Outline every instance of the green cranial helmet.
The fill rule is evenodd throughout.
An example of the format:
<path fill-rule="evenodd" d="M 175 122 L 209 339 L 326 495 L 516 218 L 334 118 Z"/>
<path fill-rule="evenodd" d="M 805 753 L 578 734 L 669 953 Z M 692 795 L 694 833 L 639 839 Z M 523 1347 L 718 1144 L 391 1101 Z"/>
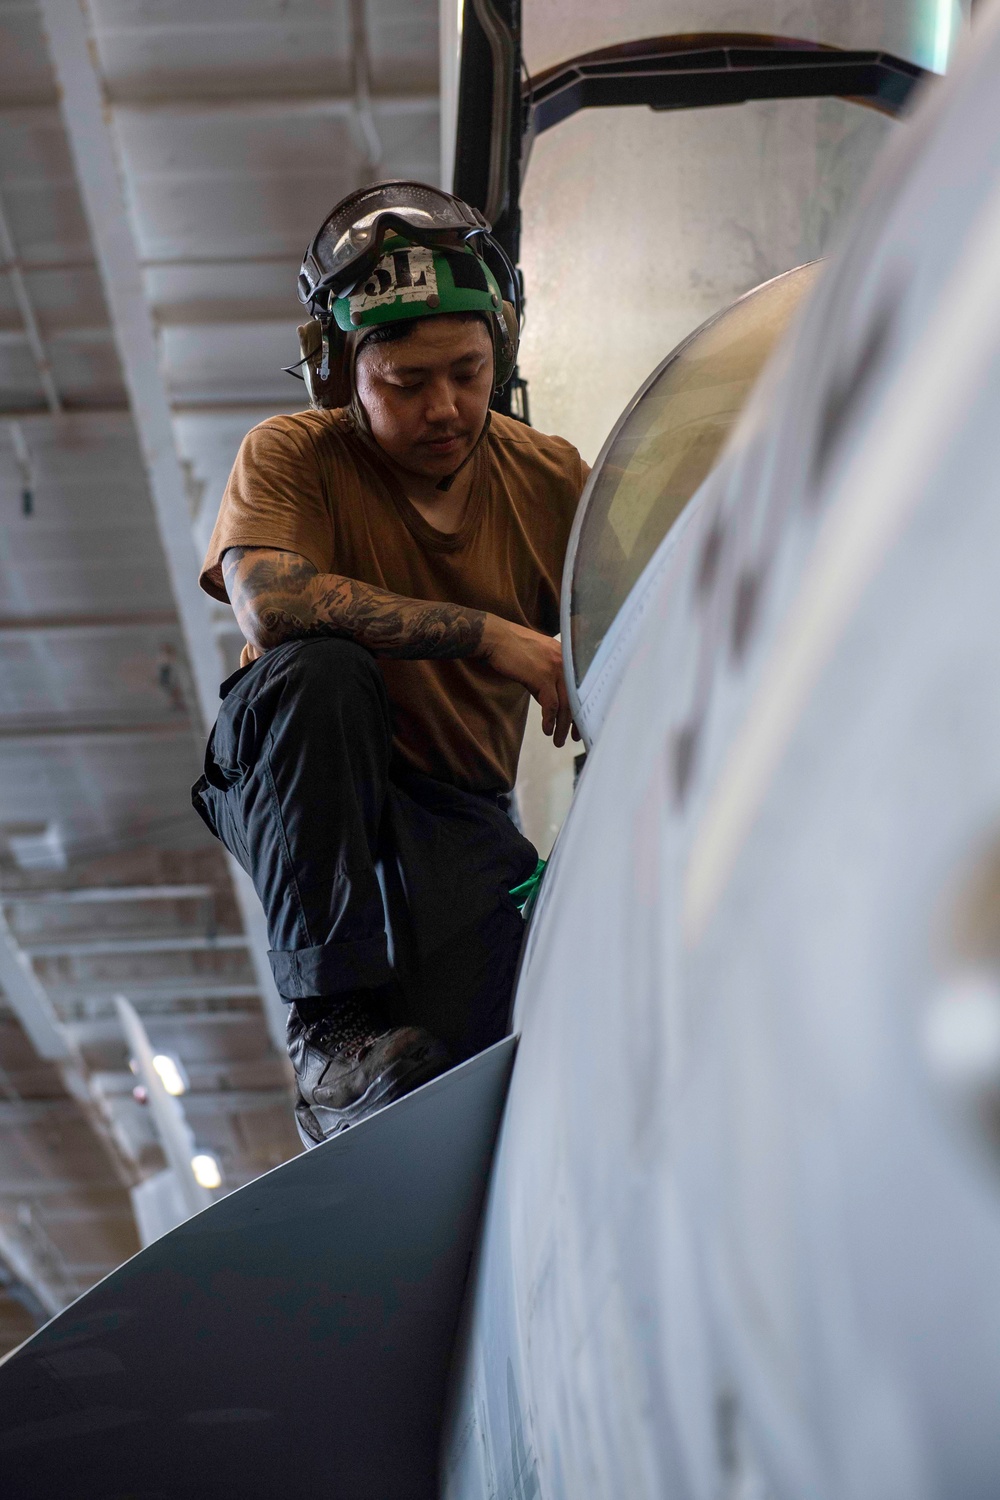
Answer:
<path fill-rule="evenodd" d="M 353 399 L 353 362 L 365 329 L 420 317 L 456 313 L 477 313 L 485 318 L 493 342 L 495 387 L 499 391 L 515 372 L 519 332 L 518 277 L 501 245 L 492 237 L 489 225 L 477 210 L 445 191 L 415 181 L 395 181 L 373 184 L 344 198 L 328 215 L 305 253 L 298 279 L 298 295 L 312 317 L 299 331 L 302 360 L 287 370 L 306 379 L 314 406 L 347 406 Z M 505 274 L 510 284 L 506 294 L 496 276 Z"/>
<path fill-rule="evenodd" d="M 385 240 L 382 255 L 364 281 L 345 294 L 331 299 L 328 307 L 341 331 L 347 332 L 420 317 L 454 313 L 479 313 L 491 320 L 502 313 L 503 299 L 497 281 L 483 259 L 467 246 L 431 247 L 413 243 L 397 234 Z"/>

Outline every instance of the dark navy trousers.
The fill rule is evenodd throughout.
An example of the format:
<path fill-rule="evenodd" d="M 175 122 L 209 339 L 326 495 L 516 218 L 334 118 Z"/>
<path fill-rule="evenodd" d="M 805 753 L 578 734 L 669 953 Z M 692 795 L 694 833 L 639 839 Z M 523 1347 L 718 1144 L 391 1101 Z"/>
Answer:
<path fill-rule="evenodd" d="M 204 773 L 193 789 L 193 804 L 208 826 L 250 874 L 267 916 L 271 965 L 278 990 L 287 1001 L 341 996 L 398 980 L 399 1020 L 423 1025 L 447 1044 L 458 1061 L 500 1038 L 506 1031 L 524 923 L 508 892 L 533 872 L 537 854 L 506 814 L 506 797 L 473 794 L 407 770 L 393 760 L 391 711 L 383 680 L 371 654 L 351 642 L 334 638 L 285 643 L 229 678 L 221 687 L 222 707 L 208 744 Z"/>

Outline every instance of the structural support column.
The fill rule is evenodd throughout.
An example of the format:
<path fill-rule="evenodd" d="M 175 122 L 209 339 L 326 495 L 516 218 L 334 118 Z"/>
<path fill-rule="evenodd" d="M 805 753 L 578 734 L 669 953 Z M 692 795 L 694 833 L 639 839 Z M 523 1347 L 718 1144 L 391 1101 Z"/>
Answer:
<path fill-rule="evenodd" d="M 28 957 L 23 953 L 10 930 L 5 914 L 0 907 L 0 987 L 38 1055 L 47 1060 L 60 1063 L 69 1063 L 75 1061 L 74 1048 L 47 993 L 35 974 Z"/>
<path fill-rule="evenodd" d="M 40 1327 L 65 1307 L 67 1299 L 50 1285 L 42 1270 L 24 1246 L 0 1223 L 0 1291 L 21 1303 Z"/>
<path fill-rule="evenodd" d="M 125 1159 L 115 1139 L 111 1124 L 91 1090 L 85 1068 L 75 1043 L 61 1023 L 49 997 L 33 971 L 29 957 L 20 949 L 0 906 L 0 985 L 9 1004 L 38 1055 L 54 1064 L 70 1097 L 75 1100 L 104 1146 L 120 1181 L 126 1186 L 131 1186 L 135 1176 L 131 1163 Z"/>
<path fill-rule="evenodd" d="M 169 400 L 161 368 L 156 330 L 146 299 L 139 258 L 128 213 L 125 177 L 109 108 L 105 101 L 85 0 L 39 0 L 51 56 L 58 82 L 62 111 L 135 425 L 148 473 L 153 504 L 205 728 L 214 721 L 223 666 L 208 599 L 197 586 L 199 560 L 195 551 L 186 481 L 175 442 Z M 243 880 L 233 878 L 272 1037 L 280 1051 L 284 1052 L 284 1006 L 274 986 L 254 894 Z"/>

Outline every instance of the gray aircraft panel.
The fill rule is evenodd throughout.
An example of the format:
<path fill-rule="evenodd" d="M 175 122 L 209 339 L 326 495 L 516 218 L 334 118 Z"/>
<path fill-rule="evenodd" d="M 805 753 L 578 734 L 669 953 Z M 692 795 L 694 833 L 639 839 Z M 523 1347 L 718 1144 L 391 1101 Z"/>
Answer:
<path fill-rule="evenodd" d="M 849 228 L 754 392 L 723 458 L 692 501 L 615 670 L 570 814 L 552 855 L 529 933 L 514 1011 L 522 1039 L 498 1148 L 443 1450 L 446 1500 L 992 1500 L 1000 1491 L 1000 511 L 1000 6 L 981 11 L 970 52 L 900 128 Z"/>
<path fill-rule="evenodd" d="M 496 1134 L 514 1057 L 515 1038 L 507 1039 L 326 1144 L 301 1156 L 216 1204 L 148 1247 L 60 1315 L 0 1365 L 0 1493 L 20 1500 L 50 1500 L 59 1493 L 83 1500 L 178 1500 L 200 1495 L 245 1500 L 297 1493 L 352 1500 L 427 1500 L 436 1493 L 437 1450 L 447 1370 Z"/>

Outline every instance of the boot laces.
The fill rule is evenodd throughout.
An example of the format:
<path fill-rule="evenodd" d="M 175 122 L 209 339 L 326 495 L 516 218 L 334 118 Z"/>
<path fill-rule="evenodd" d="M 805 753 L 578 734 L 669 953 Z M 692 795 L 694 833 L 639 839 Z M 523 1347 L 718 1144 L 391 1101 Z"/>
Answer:
<path fill-rule="evenodd" d="M 304 1033 L 304 1042 L 328 1053 L 335 1052 L 350 1058 L 358 1058 L 390 1029 L 386 1024 L 380 1024 L 369 1006 L 354 996 L 339 1002 L 332 1013 L 307 1024 Z"/>

